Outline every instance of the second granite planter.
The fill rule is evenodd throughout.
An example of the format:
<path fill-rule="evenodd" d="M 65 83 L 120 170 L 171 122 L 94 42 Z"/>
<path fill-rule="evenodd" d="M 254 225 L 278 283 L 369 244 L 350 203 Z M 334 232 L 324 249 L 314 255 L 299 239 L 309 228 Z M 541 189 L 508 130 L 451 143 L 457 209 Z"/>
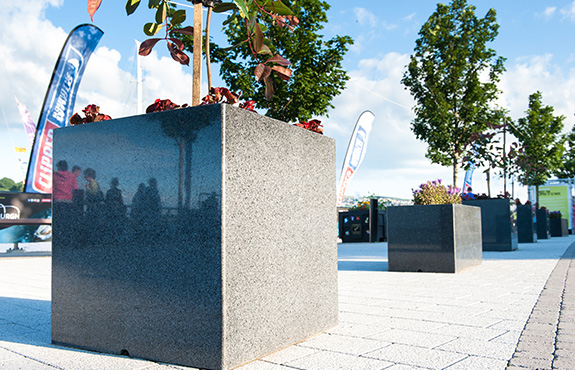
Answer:
<path fill-rule="evenodd" d="M 454 273 L 482 264 L 481 208 L 465 205 L 459 205 L 447 204 L 445 205 L 425 205 L 388 207 L 388 271 L 420 272 L 433 272 Z"/>
<path fill-rule="evenodd" d="M 532 205 L 517 205 L 517 217 L 518 241 L 520 243 L 533 243 L 537 241 L 537 237 L 534 220 L 534 214 Z"/>

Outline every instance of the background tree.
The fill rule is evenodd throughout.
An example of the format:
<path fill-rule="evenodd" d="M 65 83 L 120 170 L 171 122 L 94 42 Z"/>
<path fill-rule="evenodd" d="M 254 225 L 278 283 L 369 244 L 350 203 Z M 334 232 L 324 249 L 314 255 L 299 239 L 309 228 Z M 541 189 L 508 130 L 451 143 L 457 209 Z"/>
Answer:
<path fill-rule="evenodd" d="M 5 177 L 1 179 L 0 180 L 0 191 L 11 192 L 22 192 L 23 190 L 23 182 L 15 183 L 12 179 Z"/>
<path fill-rule="evenodd" d="M 418 139 L 425 141 L 428 145 L 426 156 L 431 162 L 453 167 L 453 185 L 457 184 L 458 169 L 472 148 L 470 136 L 483 132 L 493 113 L 489 103 L 495 100 L 499 91 L 496 85 L 504 68 L 503 63 L 505 59 L 497 56 L 495 51 L 487 47 L 487 43 L 493 41 L 499 33 L 495 9 L 490 9 L 484 17 L 480 19 L 475 16 L 475 6 L 467 5 L 466 0 L 453 0 L 450 5 L 438 4 L 436 10 L 422 27 L 411 59 L 402 81 L 416 100 L 415 117 L 412 123 L 412 130 Z"/>
<path fill-rule="evenodd" d="M 571 131 L 564 136 L 565 142 L 564 141 L 565 149 L 564 154 L 563 154 L 559 168 L 555 169 L 554 175 L 561 179 L 575 178 L 575 127 L 573 127 Z"/>
<path fill-rule="evenodd" d="M 280 54 L 291 62 L 292 76 L 288 81 L 280 81 L 280 74 L 272 74 L 275 93 L 271 100 L 265 100 L 266 91 L 264 83 L 258 82 L 253 70 L 259 62 L 252 58 L 252 50 L 245 41 L 245 30 L 239 14 L 235 12 L 226 21 L 226 26 L 223 30 L 230 45 L 240 45 L 224 54 L 219 47 L 212 54 L 212 61 L 221 63 L 220 74 L 231 91 L 242 91 L 242 97 L 255 100 L 257 108 L 267 109 L 266 115 L 287 122 L 307 121 L 314 116 L 327 114 L 328 108 L 333 108 L 332 99 L 340 93 L 349 78 L 341 65 L 344 56 L 353 41 L 349 36 L 337 36 L 325 42 L 319 32 L 328 20 L 326 12 L 330 7 L 327 2 L 318 0 L 283 0 L 299 20 L 299 25 L 291 31 L 286 27 L 272 27 L 273 19 L 262 17 L 259 22 L 267 31 L 267 36 L 275 42 L 270 47 L 272 54 Z"/>
<path fill-rule="evenodd" d="M 525 117 L 519 118 L 515 126 L 511 126 L 511 131 L 517 138 L 521 147 L 517 154 L 515 162 L 518 172 L 518 181 L 524 185 L 536 187 L 537 204 L 539 200 L 538 190 L 561 164 L 561 160 L 564 149 L 564 138 L 561 134 L 563 127 L 564 116 L 553 116 L 554 107 L 542 105 L 542 94 L 538 91 L 529 96 L 529 105 Z"/>

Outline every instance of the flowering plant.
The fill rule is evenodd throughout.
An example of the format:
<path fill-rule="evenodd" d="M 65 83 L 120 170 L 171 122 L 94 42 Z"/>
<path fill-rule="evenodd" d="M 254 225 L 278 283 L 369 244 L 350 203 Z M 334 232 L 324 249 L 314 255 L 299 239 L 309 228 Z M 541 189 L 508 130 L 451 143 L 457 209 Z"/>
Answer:
<path fill-rule="evenodd" d="M 413 197 L 414 204 L 419 205 L 449 204 L 461 204 L 460 189 L 457 188 L 450 185 L 446 187 L 446 186 L 442 184 L 440 179 L 431 181 L 421 184 L 419 188 L 413 191 Z"/>
<path fill-rule="evenodd" d="M 553 211 L 549 213 L 549 218 L 556 218 L 561 219 L 562 217 L 562 215 L 560 211 Z"/>
<path fill-rule="evenodd" d="M 363 210 L 369 210 L 370 204 L 369 200 L 366 200 L 362 201 L 358 201 L 357 203 L 350 207 L 349 208 L 350 211 Z"/>

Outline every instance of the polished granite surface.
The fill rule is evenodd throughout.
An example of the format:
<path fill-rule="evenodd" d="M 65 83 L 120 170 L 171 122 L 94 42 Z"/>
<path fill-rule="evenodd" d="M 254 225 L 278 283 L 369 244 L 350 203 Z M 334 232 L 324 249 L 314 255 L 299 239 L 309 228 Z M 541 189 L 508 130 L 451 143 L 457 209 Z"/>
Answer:
<path fill-rule="evenodd" d="M 478 207 L 459 205 L 416 205 L 412 206 L 388 207 L 388 247 L 389 271 L 430 272 L 443 272 L 450 273 L 459 272 L 482 263 L 481 220 L 481 213 Z"/>
<path fill-rule="evenodd" d="M 210 369 L 231 368 L 307 338 L 328 329 L 337 323 L 337 258 L 335 222 L 335 144 L 332 139 L 234 107 L 213 105 L 119 119 L 56 130 L 54 140 L 54 163 L 64 159 L 69 165 L 91 170 L 77 179 L 80 185 L 73 202 L 57 202 L 54 206 L 52 336 L 54 342 L 111 353 L 126 353 L 143 358 Z M 101 192 L 94 191 L 93 174 Z"/>

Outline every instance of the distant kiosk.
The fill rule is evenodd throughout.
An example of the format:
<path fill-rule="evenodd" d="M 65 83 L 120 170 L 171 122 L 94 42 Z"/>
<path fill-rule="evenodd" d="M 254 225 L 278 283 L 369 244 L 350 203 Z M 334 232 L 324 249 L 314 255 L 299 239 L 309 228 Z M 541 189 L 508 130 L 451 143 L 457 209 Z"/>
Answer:
<path fill-rule="evenodd" d="M 572 234 L 573 232 L 573 207 L 574 187 L 575 179 L 552 179 L 554 180 L 549 180 L 543 185 L 539 186 L 539 207 L 546 207 L 550 212 L 555 211 L 560 211 L 562 215 L 562 218 L 568 218 L 568 227 Z M 536 187 L 532 186 L 529 186 L 529 198 L 534 205 L 537 199 L 536 194 Z"/>

